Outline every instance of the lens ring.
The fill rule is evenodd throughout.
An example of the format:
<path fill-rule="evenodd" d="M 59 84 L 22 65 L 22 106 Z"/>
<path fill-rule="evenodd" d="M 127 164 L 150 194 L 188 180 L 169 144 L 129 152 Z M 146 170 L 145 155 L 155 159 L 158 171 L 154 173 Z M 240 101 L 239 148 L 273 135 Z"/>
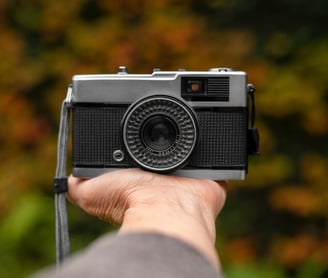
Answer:
<path fill-rule="evenodd" d="M 131 158 L 141 167 L 148 170 L 159 172 L 167 172 L 181 167 L 186 161 L 191 154 L 197 142 L 198 127 L 196 118 L 191 108 L 185 103 L 173 97 L 167 96 L 152 96 L 140 100 L 130 106 L 123 120 L 123 140 L 127 151 Z M 145 131 L 145 128 L 152 128 L 146 124 L 150 125 L 153 124 L 161 126 L 174 130 L 172 134 L 166 134 L 164 130 L 160 131 L 160 135 L 154 135 L 154 138 L 145 138 L 145 134 L 150 130 Z M 155 120 L 154 122 L 149 122 Z"/>

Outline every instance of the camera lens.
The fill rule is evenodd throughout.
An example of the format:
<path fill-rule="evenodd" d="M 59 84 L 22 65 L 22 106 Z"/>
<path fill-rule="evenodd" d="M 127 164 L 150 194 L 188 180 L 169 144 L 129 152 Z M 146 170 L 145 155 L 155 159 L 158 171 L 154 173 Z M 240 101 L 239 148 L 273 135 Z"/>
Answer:
<path fill-rule="evenodd" d="M 168 149 L 175 144 L 178 134 L 178 129 L 176 125 L 173 120 L 166 116 L 162 115 L 158 116 L 153 116 L 147 119 L 143 125 L 141 132 L 141 138 L 145 146 L 155 151 L 163 151 Z"/>
<path fill-rule="evenodd" d="M 124 144 L 128 154 L 137 165 L 145 169 L 157 172 L 166 172 L 171 171 L 183 166 L 192 153 L 197 142 L 198 128 L 196 117 L 192 109 L 183 101 L 170 96 L 150 96 L 142 99 L 132 104 L 128 109 L 123 119 L 122 134 Z"/>

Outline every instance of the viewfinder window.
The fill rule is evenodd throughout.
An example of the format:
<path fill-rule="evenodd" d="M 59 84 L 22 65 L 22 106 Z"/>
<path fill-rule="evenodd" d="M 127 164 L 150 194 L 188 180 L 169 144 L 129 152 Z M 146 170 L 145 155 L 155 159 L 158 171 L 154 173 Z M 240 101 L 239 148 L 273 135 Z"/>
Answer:
<path fill-rule="evenodd" d="M 188 90 L 187 88 L 188 93 L 196 93 L 194 94 L 204 93 L 203 87 L 203 82 L 198 80 L 191 80 L 189 81 L 188 82 Z"/>

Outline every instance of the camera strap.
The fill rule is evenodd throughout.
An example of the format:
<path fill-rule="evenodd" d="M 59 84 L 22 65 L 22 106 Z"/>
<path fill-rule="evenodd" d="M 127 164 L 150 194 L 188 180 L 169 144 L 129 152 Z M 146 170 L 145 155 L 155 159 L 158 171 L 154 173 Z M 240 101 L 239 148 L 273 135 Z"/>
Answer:
<path fill-rule="evenodd" d="M 255 88 L 252 84 L 248 84 L 247 87 L 248 94 L 250 98 L 251 101 L 250 108 L 251 109 L 249 117 L 250 117 L 250 126 L 248 129 L 248 154 L 251 155 L 255 155 L 259 154 L 259 143 L 260 141 L 258 129 L 256 128 L 255 127 L 256 109 L 255 104 Z"/>
<path fill-rule="evenodd" d="M 61 112 L 59 132 L 58 136 L 57 157 L 57 164 L 54 182 L 55 207 L 56 229 L 56 261 L 57 267 L 62 264 L 65 259 L 69 256 L 70 252 L 70 246 L 68 226 L 68 222 L 66 202 L 66 197 L 65 195 L 68 190 L 67 181 L 67 174 L 66 170 L 67 162 L 67 153 L 69 132 L 70 118 L 70 112 L 69 110 L 70 106 L 71 90 L 73 90 L 69 86 L 66 99 L 62 102 Z"/>

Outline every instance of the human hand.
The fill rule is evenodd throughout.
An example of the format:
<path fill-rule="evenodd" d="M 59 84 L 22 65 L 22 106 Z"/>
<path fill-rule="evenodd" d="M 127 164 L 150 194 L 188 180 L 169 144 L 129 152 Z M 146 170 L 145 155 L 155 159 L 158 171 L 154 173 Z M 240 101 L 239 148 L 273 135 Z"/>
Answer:
<path fill-rule="evenodd" d="M 214 249 L 215 235 L 215 220 L 225 201 L 225 182 L 216 182 L 209 180 L 200 180 L 159 174 L 143 171 L 139 169 L 126 169 L 116 171 L 91 179 L 81 179 L 70 176 L 69 181 L 69 189 L 68 196 L 71 201 L 79 206 L 88 213 L 96 216 L 111 223 L 122 225 L 119 232 L 143 231 L 158 232 L 177 237 L 191 244 L 205 254 L 217 266 L 217 256 Z"/>

